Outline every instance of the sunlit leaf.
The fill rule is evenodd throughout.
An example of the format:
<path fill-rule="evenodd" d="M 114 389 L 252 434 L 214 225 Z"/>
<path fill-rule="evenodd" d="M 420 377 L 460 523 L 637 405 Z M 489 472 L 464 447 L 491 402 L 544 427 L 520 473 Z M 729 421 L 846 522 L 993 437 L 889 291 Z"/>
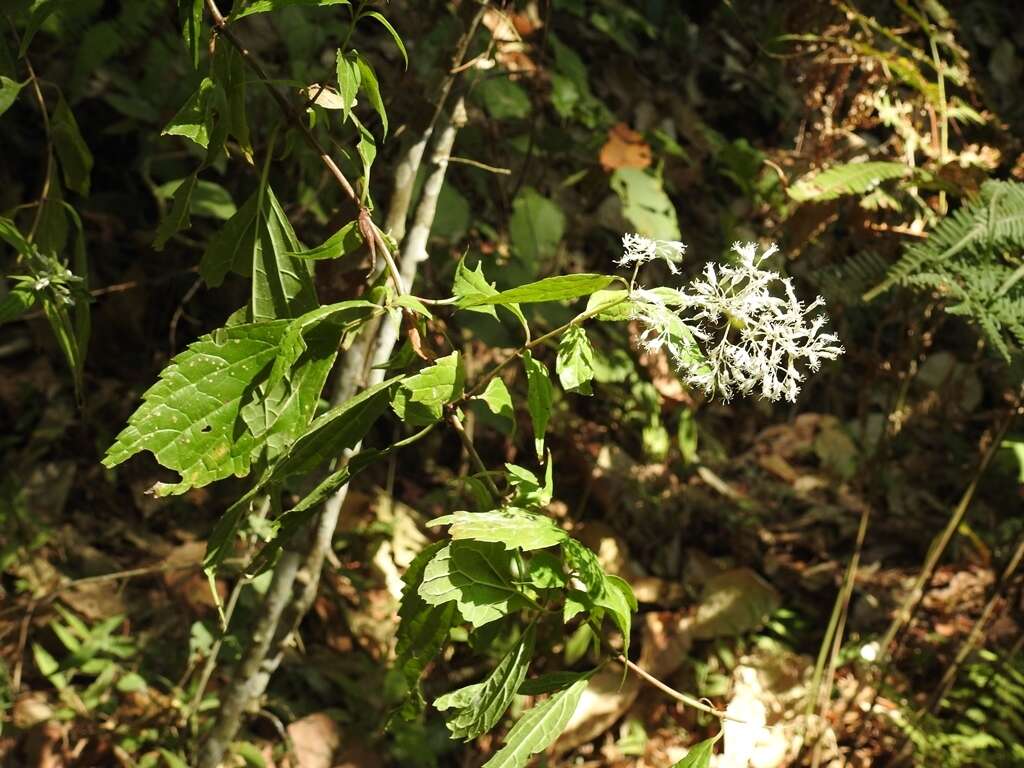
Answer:
<path fill-rule="evenodd" d="M 486 542 L 501 543 L 507 549 L 534 550 L 554 546 L 566 539 L 568 535 L 555 524 L 552 519 L 544 515 L 513 507 L 486 512 L 472 512 L 460 511 L 431 520 L 427 525 L 450 525 L 449 534 L 454 540 L 467 539 Z"/>

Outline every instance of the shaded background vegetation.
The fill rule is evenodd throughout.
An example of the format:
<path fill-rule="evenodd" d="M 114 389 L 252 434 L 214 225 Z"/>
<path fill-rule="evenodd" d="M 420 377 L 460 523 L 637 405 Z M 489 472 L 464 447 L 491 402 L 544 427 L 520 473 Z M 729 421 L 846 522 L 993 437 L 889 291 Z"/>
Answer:
<path fill-rule="evenodd" d="M 777 241 L 783 254 L 772 266 L 795 277 L 802 295 L 823 294 L 847 355 L 809 380 L 795 405 L 711 401 L 681 386 L 666 360 L 637 352 L 626 325 L 600 329 L 596 397 L 558 400 L 549 438 L 558 473 L 552 512 L 633 584 L 640 601 L 634 653 L 678 688 L 724 704 L 742 693 L 763 702 L 778 729 L 774 765 L 811 765 L 813 748 L 793 749 L 797 729 L 823 727 L 820 764 L 880 765 L 909 737 L 919 765 L 1019 765 L 1024 763 L 1024 663 L 1020 659 L 1021 582 L 1002 572 L 1024 533 L 1020 431 L 1008 423 L 1022 379 L 1020 304 L 1003 310 L 993 335 L 983 309 L 949 313 L 950 295 L 934 285 L 898 286 L 865 300 L 904 253 L 992 179 L 1024 182 L 1024 38 L 1013 4 L 976 0 L 948 5 L 820 2 L 699 3 L 540 0 L 493 5 L 468 53 L 481 59 L 464 74 L 470 115 L 458 136 L 417 293 L 443 297 L 461 255 L 482 263 L 500 288 L 560 272 L 609 270 L 624 231 L 640 230 L 689 244 L 686 269 L 694 274 L 738 240 Z M 81 214 L 93 303 L 80 406 L 52 330 L 38 311 L 0 328 L 0 718 L 0 753 L 8 765 L 184 765 L 256 611 L 260 586 L 242 591 L 232 631 L 223 638 L 199 562 L 216 517 L 244 490 L 240 481 L 161 500 L 144 493 L 166 473 L 144 458 L 108 471 L 98 461 L 167 359 L 246 302 L 247 284 L 236 276 L 209 290 L 195 274 L 204 245 L 256 185 L 258 170 L 233 161 L 206 169 L 190 227 L 156 251 L 152 242 L 173 190 L 202 157 L 192 143 L 159 134 L 197 85 L 172 4 L 85 0 L 63 4 L 38 32 L 27 53 L 51 110 L 62 93 L 94 160 L 87 187 L 53 176 L 53 185 Z M 236 750 L 239 765 L 475 765 L 495 743 L 453 744 L 436 712 L 385 733 L 384 676 L 395 626 L 396 579 L 430 535 L 422 522 L 447 510 L 467 460 L 454 437 L 437 435 L 356 481 L 315 606 Z M 392 127 L 375 169 L 374 197 L 386 201 L 393 163 L 424 128 L 472 4 L 392 1 L 385 9 L 409 47 L 408 71 L 383 29 L 359 29 L 355 43 L 377 66 Z M 669 765 L 719 724 L 632 682 L 598 691 L 560 744 L 550 764 Z M 238 32 L 299 105 L 298 87 L 331 79 L 347 16 L 330 8 L 291 8 L 247 20 Z M 319 243 L 356 215 L 296 134 L 286 131 L 277 144 L 274 183 L 302 242 Z M 0 212 L 30 223 L 47 168 L 38 104 L 27 87 L 1 118 Z M 872 650 L 989 451 L 994 455 L 891 663 L 878 670 Z M 518 330 L 481 315 L 439 315 L 430 337 L 464 340 L 468 364 L 479 371 Z M 528 426 L 513 432 L 481 409 L 472 424 L 480 453 L 498 463 L 532 453 Z M 318 266 L 317 285 L 323 302 L 362 295 L 368 255 Z M 427 691 L 436 695 L 480 676 L 479 658 L 468 648 L 450 654 L 427 675 Z M 826 648 L 828 685 L 816 699 L 814 667 L 851 558 L 860 563 L 846 598 L 841 642 Z M 862 160 L 895 164 L 864 185 L 840 178 L 832 195 L 814 171 Z M 993 611 L 947 695 L 931 702 L 935 686 L 993 597 Z M 278 118 L 275 104 L 253 86 L 248 118 L 258 159 Z M 319 109 L 317 128 L 345 167 L 358 168 L 353 135 Z M 0 74 L 22 83 L 28 64 L 16 54 L 21 27 L 5 19 L 0 35 Z M 41 227 L 57 246 L 76 238 L 71 218 L 55 206 Z M 568 637 L 551 651 L 572 665 L 586 655 L 588 638 Z M 558 305 L 535 311 L 537 327 L 553 327 L 572 316 Z M 1022 237 L 1000 252 L 1001 268 L 1020 269 Z M 333 762 L 302 762 L 304 747 L 332 744 Z M 709 619 L 709 607 L 731 590 L 743 598 Z M 946 150 L 940 149 L 941 104 L 952 111 Z M 211 652 L 220 659 L 204 695 L 200 679 Z M 929 40 L 938 40 L 944 101 Z M 22 274 L 4 251 L 4 274 Z"/>

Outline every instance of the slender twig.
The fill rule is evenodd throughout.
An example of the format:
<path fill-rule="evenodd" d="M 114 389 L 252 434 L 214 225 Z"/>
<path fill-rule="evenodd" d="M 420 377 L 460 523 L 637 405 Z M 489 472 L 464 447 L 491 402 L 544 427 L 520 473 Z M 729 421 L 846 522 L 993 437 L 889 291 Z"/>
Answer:
<path fill-rule="evenodd" d="M 462 164 L 482 170 L 491 173 L 501 175 L 509 175 L 513 172 L 508 168 L 494 166 L 472 159 L 453 156 L 449 158 L 449 162 L 453 163 Z"/>
<path fill-rule="evenodd" d="M 286 118 L 301 134 L 307 143 L 316 153 L 348 198 L 363 211 L 365 207 L 353 186 L 315 135 L 305 123 L 293 106 L 270 81 L 262 66 L 241 42 L 231 29 L 227 21 L 220 11 L 215 0 L 206 0 L 206 5 L 217 33 L 226 39 L 239 53 L 246 64 L 255 72 L 279 107 Z M 406 289 L 388 245 L 377 226 L 373 225 L 376 251 L 381 252 L 398 294 L 406 294 Z"/>
<path fill-rule="evenodd" d="M 747 721 L 729 715 L 724 711 L 715 708 L 690 695 L 681 692 L 669 686 L 620 653 L 617 657 L 631 671 L 650 684 L 671 697 L 691 707 L 712 715 L 720 719 L 739 723 L 748 724 Z"/>
<path fill-rule="evenodd" d="M 34 95 L 40 112 L 43 125 L 46 145 L 46 153 L 45 174 L 39 200 L 39 204 L 36 208 L 33 220 L 28 237 L 29 242 L 33 240 L 41 221 L 44 209 L 43 204 L 49 196 L 53 167 L 54 155 L 51 126 L 45 101 L 36 74 L 27 55 L 24 59 L 31 83 Z"/>
<path fill-rule="evenodd" d="M 460 438 L 466 451 L 476 467 L 483 481 L 495 500 L 500 500 L 501 495 L 484 463 L 476 449 L 461 420 L 454 411 L 449 414 L 448 420 Z"/>

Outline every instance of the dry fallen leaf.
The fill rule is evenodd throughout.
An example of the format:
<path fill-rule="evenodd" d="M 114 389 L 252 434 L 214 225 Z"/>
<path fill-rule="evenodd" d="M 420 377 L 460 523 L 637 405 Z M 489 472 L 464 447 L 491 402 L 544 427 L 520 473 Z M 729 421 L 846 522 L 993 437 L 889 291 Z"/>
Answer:
<path fill-rule="evenodd" d="M 332 768 L 334 752 L 341 746 L 341 733 L 338 723 L 325 712 L 311 714 L 290 724 L 287 729 L 289 737 L 293 743 L 294 768 Z"/>
<path fill-rule="evenodd" d="M 646 168 L 650 166 L 652 161 L 652 152 L 650 147 L 644 140 L 642 135 L 631 129 L 624 123 L 618 123 L 609 130 L 607 140 L 600 152 L 600 163 L 605 170 L 610 171 L 622 168 Z"/>

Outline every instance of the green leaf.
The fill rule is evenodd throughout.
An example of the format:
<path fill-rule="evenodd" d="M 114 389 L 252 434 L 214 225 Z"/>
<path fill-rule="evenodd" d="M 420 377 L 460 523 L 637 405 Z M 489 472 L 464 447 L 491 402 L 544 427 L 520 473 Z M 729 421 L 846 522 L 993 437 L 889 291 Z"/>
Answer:
<path fill-rule="evenodd" d="M 35 250 L 11 219 L 4 217 L 0 217 L 0 240 L 2 240 L 12 247 L 19 254 L 31 254 Z"/>
<path fill-rule="evenodd" d="M 468 541 L 452 541 L 438 551 L 426 566 L 418 594 L 429 605 L 438 606 L 455 601 L 462 617 L 477 628 L 529 605 L 512 583 L 513 554 L 495 543 Z"/>
<path fill-rule="evenodd" d="M 517 692 L 521 695 L 528 696 L 536 696 L 556 692 L 572 685 L 580 679 L 580 673 L 565 671 L 553 671 L 525 681 L 521 684 Z"/>
<path fill-rule="evenodd" d="M 70 189 L 83 196 L 88 196 L 90 187 L 90 176 L 94 162 L 93 157 L 81 134 L 77 123 L 65 99 L 61 95 L 51 118 L 51 133 L 66 185 Z"/>
<path fill-rule="evenodd" d="M 586 311 L 590 312 L 606 305 L 609 307 L 595 315 L 598 320 L 605 321 L 628 321 L 632 314 L 632 306 L 628 299 L 629 293 L 626 289 L 620 290 L 601 290 L 592 294 L 587 304 Z"/>
<path fill-rule="evenodd" d="M 198 70 L 199 66 L 202 43 L 202 27 L 204 7 L 204 0 L 178 0 L 178 13 L 180 22 L 182 26 L 182 36 L 191 56 L 193 68 Z"/>
<path fill-rule="evenodd" d="M 246 107 L 246 91 L 248 79 L 247 67 L 241 53 L 232 45 L 216 46 L 213 62 L 213 76 L 223 95 L 218 104 L 222 120 L 217 129 L 224 132 L 224 137 L 233 136 L 246 160 L 251 164 L 253 151 Z"/>
<path fill-rule="evenodd" d="M 610 182 L 612 188 L 620 198 L 623 215 L 635 228 L 638 233 L 654 239 L 671 240 L 680 240 L 681 236 L 675 208 L 665 191 L 659 178 L 638 168 L 620 168 L 613 173 Z"/>
<path fill-rule="evenodd" d="M 538 551 L 531 556 L 527 564 L 527 578 L 530 584 L 539 589 L 564 589 L 567 583 L 560 558 L 547 551 Z"/>
<path fill-rule="evenodd" d="M 357 144 L 357 151 L 363 164 L 363 174 L 364 180 L 362 196 L 364 203 L 368 196 L 370 171 L 377 154 L 377 149 L 375 140 L 372 134 L 353 114 L 352 119 L 356 124 L 360 133 L 360 138 Z"/>
<path fill-rule="evenodd" d="M 549 504 L 553 495 L 553 463 L 549 454 L 546 467 L 545 481 L 542 487 L 536 475 L 523 467 L 510 463 L 505 464 L 509 482 L 516 492 L 512 504 L 534 507 L 543 507 Z"/>
<path fill-rule="evenodd" d="M 545 302 L 572 299 L 591 294 L 604 288 L 615 279 L 610 276 L 586 273 L 555 276 L 490 295 L 477 294 L 459 301 L 458 306 L 468 308 L 484 305 Z"/>
<path fill-rule="evenodd" d="M 425 425 L 438 420 L 443 416 L 443 408 L 445 404 L 452 402 L 462 396 L 465 375 L 460 353 L 454 352 L 449 355 L 436 360 L 434 364 L 405 380 L 397 392 L 392 404 L 392 408 L 400 419 L 414 425 Z"/>
<path fill-rule="evenodd" d="M 383 129 L 383 133 L 386 137 L 388 130 L 388 120 L 384 103 L 381 95 L 378 81 L 375 72 L 370 64 L 362 55 L 356 52 L 356 65 L 360 74 L 359 81 L 359 87 L 366 95 L 371 105 L 381 118 Z"/>
<path fill-rule="evenodd" d="M 0 117 L 14 104 L 21 90 L 27 85 L 29 81 L 19 83 L 7 77 L 0 76 Z"/>
<path fill-rule="evenodd" d="M 517 549 L 526 551 L 556 546 L 568 537 L 549 517 L 520 508 L 510 507 L 504 509 L 478 513 L 461 511 L 439 517 L 430 521 L 427 525 L 450 525 L 449 534 L 454 541 L 464 539 L 503 544 L 506 549 Z"/>
<path fill-rule="evenodd" d="M 672 768 L 710 768 L 714 745 L 721 737 L 721 731 L 718 735 L 703 741 L 690 748 L 685 757 L 675 763 Z"/>
<path fill-rule="evenodd" d="M 210 288 L 220 286 L 228 272 L 233 271 L 245 275 L 251 274 L 256 231 L 263 218 L 258 216 L 260 201 L 258 192 L 254 192 L 250 197 L 227 222 L 221 230 L 209 240 L 199 266 L 200 275 Z"/>
<path fill-rule="evenodd" d="M 600 564 L 595 553 L 577 540 L 569 538 L 562 542 L 561 546 L 566 566 L 582 583 L 591 597 L 596 597 L 603 591 L 605 583 L 603 569 Z"/>
<path fill-rule="evenodd" d="M 376 11 L 371 11 L 363 15 L 374 19 L 380 23 L 390 34 L 402 56 L 406 69 L 408 69 L 409 63 L 409 58 L 405 46 L 396 30 L 387 20 L 383 15 Z"/>
<path fill-rule="evenodd" d="M 471 270 L 466 266 L 464 257 L 460 260 L 456 269 L 452 291 L 454 297 L 459 300 L 458 305 L 471 311 L 487 314 L 496 319 L 497 315 L 495 307 L 481 300 L 495 296 L 499 292 L 485 279 L 482 262 L 478 262 L 475 270 Z"/>
<path fill-rule="evenodd" d="M 163 129 L 162 135 L 173 135 L 182 136 L 191 140 L 204 149 L 208 148 L 210 141 L 210 135 L 212 124 L 212 109 L 211 105 L 212 95 L 217 86 L 211 78 L 205 77 L 197 89 Z"/>
<path fill-rule="evenodd" d="M 31 12 L 26 29 L 22 36 L 19 48 L 18 58 L 23 58 L 26 54 L 31 42 L 38 31 L 50 16 L 63 5 L 69 5 L 72 0 L 36 0 L 32 3 Z"/>
<path fill-rule="evenodd" d="M 356 331 L 379 307 L 368 302 L 355 300 L 318 308 L 291 322 L 281 341 L 278 354 L 266 382 L 258 387 L 256 398 L 242 409 L 241 414 L 250 431 L 265 446 L 265 458 L 271 461 L 305 430 L 315 410 L 328 375 L 335 361 L 342 338 Z"/>
<path fill-rule="evenodd" d="M 832 200 L 845 195 L 866 193 L 878 186 L 882 181 L 909 176 L 913 171 L 906 164 L 898 162 L 879 162 L 850 163 L 834 166 L 826 170 L 805 175 L 790 186 L 787 191 L 791 199 L 800 202 Z"/>
<path fill-rule="evenodd" d="M 345 225 L 320 245 L 311 249 L 289 252 L 285 255 L 294 258 L 317 260 L 336 259 L 360 252 L 364 242 L 358 228 L 358 221 L 352 221 Z"/>
<path fill-rule="evenodd" d="M 554 255 L 565 231 L 565 218 L 560 208 L 552 201 L 539 194 L 535 189 L 527 187 L 522 190 L 513 202 L 513 212 L 509 226 L 509 234 L 513 250 L 518 258 L 534 273 L 538 266 L 545 261 L 549 261 Z"/>
<path fill-rule="evenodd" d="M 545 750 L 557 739 L 569 722 L 588 683 L 589 675 L 584 675 L 567 687 L 528 710 L 512 728 L 505 738 L 505 746 L 486 763 L 483 768 L 524 768 L 532 756 Z"/>
<path fill-rule="evenodd" d="M 36 293 L 30 289 L 19 287 L 15 287 L 9 291 L 5 297 L 0 300 L 0 325 L 16 320 L 35 306 L 37 299 Z"/>
<path fill-rule="evenodd" d="M 342 118 L 343 122 L 347 121 L 355 104 L 361 81 L 361 70 L 357 62 L 357 55 L 354 51 L 348 52 L 338 49 L 336 56 L 336 67 L 339 95 L 342 105 Z"/>
<path fill-rule="evenodd" d="M 314 7 L 338 5 L 350 6 L 350 0 L 254 0 L 239 11 L 232 14 L 231 19 L 233 21 L 255 14 L 270 12 L 289 7 Z"/>
<path fill-rule="evenodd" d="M 437 606 L 428 605 L 418 594 L 426 565 L 446 544 L 440 541 L 427 547 L 416 556 L 403 577 L 404 585 L 399 613 L 400 622 L 396 635 L 396 657 L 394 668 L 400 672 L 409 696 L 399 712 L 406 719 L 411 719 L 423 711 L 424 703 L 419 682 L 424 669 L 441 650 L 458 617 L 457 607 L 454 601 Z"/>
<path fill-rule="evenodd" d="M 528 391 L 527 404 L 534 432 L 534 443 L 538 458 L 543 458 L 544 452 L 544 438 L 551 412 L 552 402 L 552 387 L 547 367 L 541 362 L 534 359 L 530 350 L 525 350 L 522 359 L 528 382 Z"/>
<path fill-rule="evenodd" d="M 187 229 L 190 225 L 190 214 L 192 206 L 192 197 L 198 181 L 197 171 L 178 183 L 173 193 L 172 205 L 159 224 L 154 241 L 154 247 L 157 251 L 161 251 L 169 239 L 178 232 Z"/>
<path fill-rule="evenodd" d="M 515 426 L 515 413 L 511 395 L 505 383 L 498 375 L 491 379 L 483 393 L 473 398 L 483 401 L 492 413 L 508 421 L 513 430 Z"/>
<path fill-rule="evenodd" d="M 251 577 L 263 572 L 273 564 L 282 548 L 311 521 L 321 507 L 337 490 L 346 485 L 357 475 L 372 464 L 391 454 L 390 448 L 385 450 L 367 449 L 353 455 L 342 467 L 325 478 L 295 506 L 281 514 L 274 522 L 276 530 L 274 537 L 260 550 L 246 569 L 247 576 Z M 250 502 L 263 487 L 259 485 L 228 510 L 211 534 L 204 566 L 208 572 L 216 568 L 226 555 L 235 531 Z"/>
<path fill-rule="evenodd" d="M 299 316 L 316 308 L 318 303 L 312 277 L 312 265 L 305 260 L 291 258 L 288 254 L 299 250 L 300 246 L 290 223 L 272 189 L 267 185 L 263 196 L 262 213 L 257 218 L 258 237 L 254 238 L 252 261 L 251 319 L 257 321 Z"/>
<path fill-rule="evenodd" d="M 561 337 L 556 362 L 556 371 L 563 389 L 568 392 L 577 391 L 583 394 L 591 394 L 590 382 L 594 379 L 594 351 L 582 326 L 574 325 L 569 327 Z"/>
<path fill-rule="evenodd" d="M 608 611 L 623 637 L 623 653 L 628 655 L 630 643 L 632 615 L 637 609 L 637 603 L 629 584 L 619 577 L 611 574 L 604 574 L 604 582 L 602 590 L 594 599 L 594 604 Z"/>
<path fill-rule="evenodd" d="M 217 183 L 201 180 L 197 180 L 194 186 L 188 213 L 194 215 L 228 221 L 238 212 L 229 192 L 223 187 Z M 172 180 L 161 185 L 156 190 L 157 196 L 163 199 L 173 199 L 175 194 L 190 178 Z"/>
<path fill-rule="evenodd" d="M 239 325 L 220 329 L 200 339 L 174 358 L 160 374 L 160 380 L 143 395 L 143 404 L 138 408 L 102 460 L 108 468 L 118 465 L 140 451 L 149 450 L 162 466 L 179 472 L 182 478 L 175 484 L 159 484 L 155 490 L 158 495 L 177 494 L 233 475 L 242 476 L 249 472 L 254 441 L 248 431 L 236 436 L 243 397 L 269 369 L 288 324 L 284 321 Z"/>
<path fill-rule="evenodd" d="M 494 727 L 508 708 L 525 677 L 532 657 L 535 637 L 535 627 L 531 624 L 518 642 L 505 655 L 491 673 L 483 682 L 461 688 L 439 697 L 434 703 L 435 708 L 445 713 L 446 724 L 453 738 L 469 741 L 485 733 Z"/>

